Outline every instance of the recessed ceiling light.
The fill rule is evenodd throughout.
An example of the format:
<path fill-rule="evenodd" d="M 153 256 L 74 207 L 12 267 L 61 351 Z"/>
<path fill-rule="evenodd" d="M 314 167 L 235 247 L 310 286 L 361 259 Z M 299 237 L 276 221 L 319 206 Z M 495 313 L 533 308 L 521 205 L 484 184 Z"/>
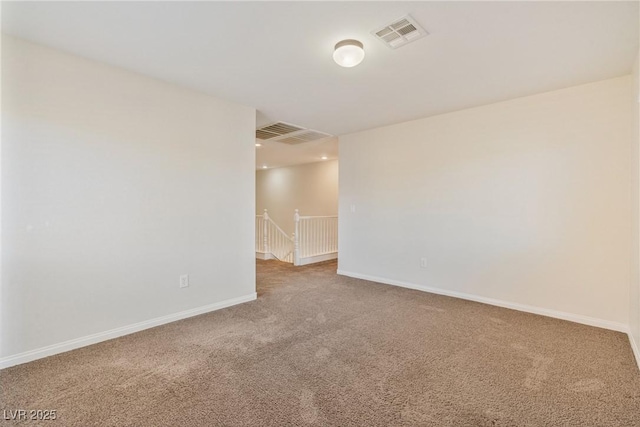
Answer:
<path fill-rule="evenodd" d="M 263 169 L 267 169 L 269 167 L 267 165 L 263 165 L 262 167 Z"/>
<path fill-rule="evenodd" d="M 329 158 L 326 156 L 322 156 L 321 158 L 322 160 L 326 160 Z"/>
<path fill-rule="evenodd" d="M 260 143 L 255 143 L 256 148 L 257 147 L 261 147 L 263 145 Z"/>
<path fill-rule="evenodd" d="M 363 44 L 359 41 L 351 39 L 341 41 L 335 45 L 333 56 L 334 61 L 339 65 L 347 68 L 356 66 L 364 59 L 365 53 L 363 48 Z"/>

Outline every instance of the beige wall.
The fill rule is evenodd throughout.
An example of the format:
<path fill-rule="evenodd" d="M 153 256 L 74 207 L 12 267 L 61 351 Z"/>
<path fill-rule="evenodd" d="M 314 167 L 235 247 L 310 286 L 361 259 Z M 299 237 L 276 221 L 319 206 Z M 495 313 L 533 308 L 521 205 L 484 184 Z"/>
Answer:
<path fill-rule="evenodd" d="M 338 161 L 334 160 L 286 167 L 263 170 L 258 170 L 256 174 L 256 214 L 262 214 L 264 209 L 268 209 L 269 214 L 278 225 L 290 235 L 294 230 L 294 224 L 293 217 L 295 209 L 299 209 L 301 215 L 336 215 L 338 211 Z"/>
<path fill-rule="evenodd" d="M 5 36 L 2 42 L 2 264 L 0 366 L 19 354 L 36 357 L 114 336 L 133 325 L 148 327 L 152 319 L 170 319 L 173 315 L 244 297 L 255 297 L 254 222 L 255 110 L 119 69 Z M 179 289 L 179 275 L 190 274 L 190 287 Z"/>
<path fill-rule="evenodd" d="M 640 53 L 636 59 L 632 74 L 633 78 L 633 87 L 631 100 L 632 116 L 632 131 L 633 145 L 632 167 L 633 171 L 632 180 L 633 229 L 632 270 L 632 276 L 630 292 L 630 331 L 635 353 L 639 367 L 640 367 Z"/>
<path fill-rule="evenodd" d="M 631 265 L 631 137 L 631 76 L 627 76 L 347 135 L 340 138 L 339 272 L 346 274 L 484 300 L 627 331 L 629 320 L 629 289 Z M 425 258 L 425 268 L 421 268 L 421 258 Z"/>

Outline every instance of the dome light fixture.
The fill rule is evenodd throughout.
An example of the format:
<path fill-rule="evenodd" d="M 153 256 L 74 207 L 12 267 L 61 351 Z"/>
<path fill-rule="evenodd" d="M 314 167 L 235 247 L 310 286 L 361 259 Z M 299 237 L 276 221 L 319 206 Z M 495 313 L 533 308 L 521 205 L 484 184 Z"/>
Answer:
<path fill-rule="evenodd" d="M 353 67 L 361 63 L 364 58 L 365 54 L 362 43 L 359 40 L 348 39 L 338 42 L 335 46 L 333 57 L 334 61 L 340 66 L 348 68 Z"/>

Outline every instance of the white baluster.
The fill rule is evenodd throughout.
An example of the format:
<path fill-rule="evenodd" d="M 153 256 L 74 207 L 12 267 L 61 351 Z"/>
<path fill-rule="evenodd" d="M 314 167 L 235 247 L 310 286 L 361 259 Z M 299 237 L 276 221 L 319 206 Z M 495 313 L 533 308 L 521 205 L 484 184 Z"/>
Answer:
<path fill-rule="evenodd" d="M 334 252 L 335 252 L 335 235 L 336 223 L 335 219 L 332 219 L 331 224 L 332 224 L 331 229 L 331 251 Z"/>
<path fill-rule="evenodd" d="M 294 261 L 294 265 L 296 266 L 300 265 L 299 231 L 299 227 L 300 219 L 299 210 L 295 208 L 294 219 L 295 226 L 294 231 L 294 255 L 293 257 Z"/>
<path fill-rule="evenodd" d="M 328 231 L 328 221 L 327 219 L 323 219 L 323 247 L 322 252 L 324 253 L 328 252 L 328 236 L 329 238 Z"/>
<path fill-rule="evenodd" d="M 337 252 L 337 219 L 333 219 L 332 236 L 332 250 L 333 252 Z"/>
<path fill-rule="evenodd" d="M 303 237 L 304 239 L 305 226 L 305 222 L 301 220 L 299 227 L 299 235 L 298 233 L 299 239 L 299 244 L 300 256 L 301 258 L 305 256 L 305 247 Z"/>
<path fill-rule="evenodd" d="M 313 256 L 317 255 L 319 250 L 320 237 L 319 234 L 319 222 L 317 219 L 313 219 L 315 220 L 312 220 L 313 225 L 313 236 L 312 238 L 314 243 L 313 248 Z"/>
<path fill-rule="evenodd" d="M 309 244 L 308 233 L 308 222 L 309 221 L 305 220 L 301 222 L 302 229 L 301 236 L 301 243 L 302 257 L 308 257 Z"/>
<path fill-rule="evenodd" d="M 263 220 L 263 231 L 264 247 L 264 251 L 265 253 L 269 253 L 269 249 L 268 228 L 269 217 L 268 214 L 267 209 L 264 209 Z"/>

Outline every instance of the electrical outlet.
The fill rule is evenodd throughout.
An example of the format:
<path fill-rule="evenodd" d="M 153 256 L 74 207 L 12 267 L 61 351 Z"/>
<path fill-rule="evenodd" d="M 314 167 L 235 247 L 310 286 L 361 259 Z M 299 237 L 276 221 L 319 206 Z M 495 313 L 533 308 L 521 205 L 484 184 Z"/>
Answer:
<path fill-rule="evenodd" d="M 420 259 L 420 266 L 422 269 L 426 269 L 427 267 L 427 258 L 424 257 Z"/>
<path fill-rule="evenodd" d="M 188 274 L 185 274 L 180 276 L 180 281 L 179 286 L 180 288 L 184 288 L 189 286 L 189 278 Z"/>

